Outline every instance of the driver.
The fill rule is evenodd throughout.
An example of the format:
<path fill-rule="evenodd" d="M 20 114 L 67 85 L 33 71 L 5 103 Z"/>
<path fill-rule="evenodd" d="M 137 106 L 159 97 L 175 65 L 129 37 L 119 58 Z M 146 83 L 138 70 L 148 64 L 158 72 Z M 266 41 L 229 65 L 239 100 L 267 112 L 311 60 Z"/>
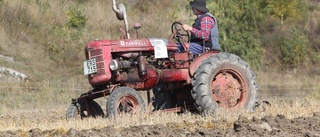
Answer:
<path fill-rule="evenodd" d="M 206 6 L 206 1 L 204 0 L 194 0 L 190 2 L 190 3 L 193 13 L 198 17 L 195 19 L 195 23 L 192 26 L 192 27 L 186 24 L 183 24 L 182 27 L 185 30 L 191 32 L 190 47 L 188 48 L 190 52 L 194 55 L 197 55 L 205 51 L 205 49 L 214 50 L 220 51 L 220 47 L 218 39 L 218 27 L 217 22 L 214 16 L 209 13 L 209 11 Z M 183 45 L 179 45 L 178 50 L 180 51 L 184 51 Z"/>

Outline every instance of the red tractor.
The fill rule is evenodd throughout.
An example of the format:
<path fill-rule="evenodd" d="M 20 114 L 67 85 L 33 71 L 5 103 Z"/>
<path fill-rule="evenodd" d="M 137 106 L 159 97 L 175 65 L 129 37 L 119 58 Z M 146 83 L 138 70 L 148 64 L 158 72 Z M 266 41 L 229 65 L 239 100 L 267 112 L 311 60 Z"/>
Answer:
<path fill-rule="evenodd" d="M 249 64 L 236 55 L 214 51 L 207 51 L 200 55 L 193 55 L 188 52 L 177 52 L 178 47 L 176 41 L 183 45 L 189 44 L 185 40 L 190 35 L 181 28 L 181 23 L 173 23 L 172 28 L 173 34 L 169 40 L 156 38 L 138 38 L 139 23 L 134 24 L 137 34 L 136 40 L 130 37 L 124 4 L 120 3 L 116 6 L 115 0 L 113 0 L 113 8 L 119 20 L 124 20 L 125 27 L 124 34 L 119 40 L 97 40 L 89 42 L 84 48 L 86 59 L 84 63 L 84 73 L 88 78 L 89 83 L 92 85 L 92 89 L 73 100 L 71 105 L 66 114 L 67 119 L 72 118 L 78 118 L 104 116 L 115 116 L 124 113 L 136 113 L 144 111 L 146 107 L 152 105 L 154 111 L 157 110 L 177 112 L 191 111 L 206 112 L 214 112 L 219 108 L 230 110 L 241 110 L 239 109 L 251 110 L 256 106 L 258 86 L 256 82 L 256 75 L 250 68 Z M 106 112 L 105 114 L 99 104 L 93 100 L 104 96 L 108 96 L 106 107 Z M 140 95 L 138 91 L 145 91 L 147 96 L 147 106 Z M 151 90 L 154 94 L 151 98 Z"/>

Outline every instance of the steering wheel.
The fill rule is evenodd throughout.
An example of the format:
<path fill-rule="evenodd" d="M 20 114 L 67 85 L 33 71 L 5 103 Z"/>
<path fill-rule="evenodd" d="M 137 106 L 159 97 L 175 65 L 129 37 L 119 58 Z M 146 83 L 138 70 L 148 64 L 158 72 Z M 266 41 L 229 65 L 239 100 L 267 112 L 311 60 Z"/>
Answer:
<path fill-rule="evenodd" d="M 172 34 L 174 34 L 174 38 L 180 43 L 183 44 L 181 43 L 185 42 L 189 43 L 190 39 L 190 36 L 188 31 L 187 31 L 182 28 L 182 23 L 178 22 L 174 22 L 171 27 Z M 184 40 L 187 39 L 187 41 Z"/>

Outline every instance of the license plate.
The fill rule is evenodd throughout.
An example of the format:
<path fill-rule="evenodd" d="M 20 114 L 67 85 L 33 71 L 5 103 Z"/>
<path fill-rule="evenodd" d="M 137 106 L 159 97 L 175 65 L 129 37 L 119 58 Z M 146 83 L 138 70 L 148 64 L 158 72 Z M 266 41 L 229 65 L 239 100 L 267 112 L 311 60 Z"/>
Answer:
<path fill-rule="evenodd" d="M 88 60 L 84 62 L 84 75 L 87 75 L 92 74 L 97 72 L 96 58 L 95 60 L 95 58 Z"/>

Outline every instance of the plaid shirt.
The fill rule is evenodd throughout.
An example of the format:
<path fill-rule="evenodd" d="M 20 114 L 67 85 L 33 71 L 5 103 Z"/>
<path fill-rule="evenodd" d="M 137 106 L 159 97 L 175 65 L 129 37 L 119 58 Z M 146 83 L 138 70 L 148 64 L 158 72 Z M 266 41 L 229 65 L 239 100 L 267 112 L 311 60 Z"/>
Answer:
<path fill-rule="evenodd" d="M 203 18 L 202 17 L 201 23 L 201 27 L 200 25 L 201 30 L 196 29 L 194 28 L 193 27 L 192 32 L 195 36 L 196 37 L 201 39 L 205 39 L 203 40 L 208 41 L 209 39 L 209 35 L 210 37 L 211 30 L 215 24 L 214 20 L 210 17 L 208 16 Z M 198 19 L 201 15 L 198 15 L 197 18 Z"/>

